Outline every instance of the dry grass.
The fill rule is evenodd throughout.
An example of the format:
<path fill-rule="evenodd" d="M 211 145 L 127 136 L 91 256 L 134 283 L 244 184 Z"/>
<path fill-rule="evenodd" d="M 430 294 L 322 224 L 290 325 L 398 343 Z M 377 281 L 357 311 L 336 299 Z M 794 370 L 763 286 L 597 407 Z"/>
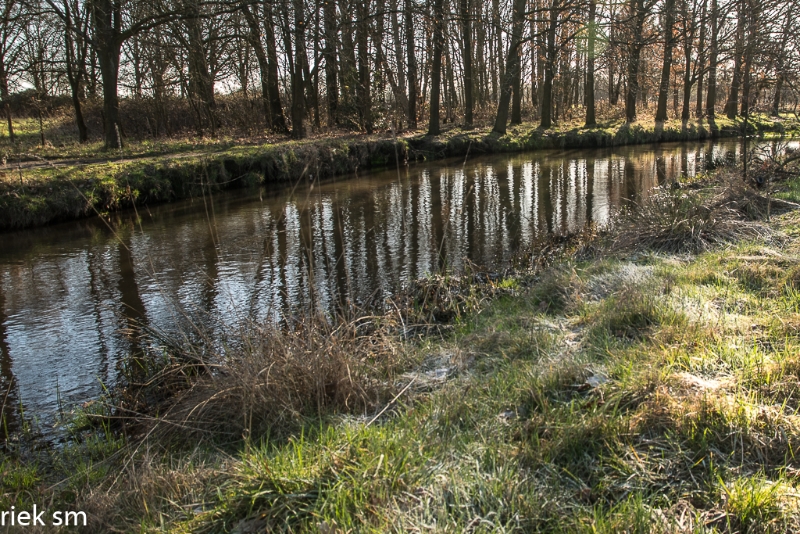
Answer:
<path fill-rule="evenodd" d="M 613 234 L 612 251 L 651 251 L 668 254 L 705 252 L 717 246 L 736 241 L 771 237 L 774 233 L 761 220 L 768 217 L 771 211 L 778 211 L 770 207 L 779 203 L 746 184 L 732 171 L 721 175 L 713 186 L 698 190 L 664 187 L 655 190 L 643 200 L 630 206 L 618 218 Z"/>
<path fill-rule="evenodd" d="M 348 413 L 366 413 L 388 398 L 394 389 L 394 375 L 408 366 L 396 335 L 398 322 L 396 315 L 366 316 L 333 325 L 321 316 L 306 316 L 285 327 L 268 324 L 249 324 L 221 343 L 204 335 L 192 343 L 162 342 L 147 362 L 137 361 L 130 364 L 129 384 L 114 401 L 113 410 L 124 424 L 136 428 L 137 434 L 199 438 L 236 437 L 268 434 L 279 437 L 295 429 L 304 419 L 333 410 Z"/>

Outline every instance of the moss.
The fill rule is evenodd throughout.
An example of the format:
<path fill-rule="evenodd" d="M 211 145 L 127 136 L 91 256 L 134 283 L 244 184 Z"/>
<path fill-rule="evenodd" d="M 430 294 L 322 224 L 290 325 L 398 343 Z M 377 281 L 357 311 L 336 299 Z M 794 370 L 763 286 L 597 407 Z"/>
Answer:
<path fill-rule="evenodd" d="M 366 169 L 407 162 L 408 146 L 405 141 L 390 140 L 343 142 L 334 140 L 300 144 L 268 145 L 258 148 L 247 147 L 240 150 L 228 150 L 218 155 L 89 165 L 85 167 L 55 168 L 27 172 L 23 188 L 7 181 L 0 184 L 0 231 L 24 228 L 111 211 L 136 205 L 162 203 L 228 189 L 254 187 L 266 183 L 295 181 L 304 177 L 324 178 Z"/>

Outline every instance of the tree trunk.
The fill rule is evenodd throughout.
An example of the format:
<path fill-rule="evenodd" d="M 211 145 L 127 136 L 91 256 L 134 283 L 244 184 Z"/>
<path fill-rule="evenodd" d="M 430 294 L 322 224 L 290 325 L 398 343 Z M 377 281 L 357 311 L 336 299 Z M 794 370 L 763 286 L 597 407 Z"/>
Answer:
<path fill-rule="evenodd" d="M 75 113 L 76 127 L 77 125 L 79 136 L 79 142 L 84 143 L 88 142 L 88 129 L 85 123 L 82 111 L 82 107 L 80 99 L 80 81 L 75 79 L 75 82 L 70 81 L 71 91 L 71 95 L 73 106 Z"/>
<path fill-rule="evenodd" d="M 281 101 L 278 72 L 277 46 L 275 34 L 275 23 L 272 11 L 271 4 L 265 0 L 263 6 L 265 33 L 267 50 L 268 68 L 269 116 L 270 125 L 273 131 L 284 134 L 289 132 Z"/>
<path fill-rule="evenodd" d="M 499 92 L 502 92 L 502 88 L 499 88 L 499 82 L 503 77 L 503 51 L 501 34 L 502 28 L 500 14 L 499 0 L 492 0 L 492 48 L 494 52 L 493 59 L 494 68 L 492 73 L 493 79 L 493 97 L 496 103 L 499 98 Z"/>
<path fill-rule="evenodd" d="M 692 46 L 696 29 L 696 11 L 689 13 L 687 0 L 682 0 L 683 28 L 683 42 L 684 64 L 683 87 L 683 102 L 681 116 L 681 121 L 687 121 L 690 117 L 690 108 L 691 88 L 693 83 L 691 70 L 692 62 Z"/>
<path fill-rule="evenodd" d="M 407 99 L 404 93 L 404 89 L 395 78 L 395 74 L 391 69 L 382 45 L 383 40 L 378 34 L 377 29 L 373 35 L 373 41 L 375 49 L 375 54 L 376 58 L 375 63 L 377 73 L 383 72 L 387 81 L 388 81 L 395 99 L 396 104 L 403 110 L 407 109 L 408 104 Z M 398 77 L 402 73 L 402 69 L 398 69 Z"/>
<path fill-rule="evenodd" d="M 352 114 L 357 91 L 358 79 L 356 51 L 356 46 L 353 34 L 354 22 L 355 15 L 353 13 L 349 3 L 345 0 L 339 0 L 341 36 L 340 68 L 339 79 L 339 83 L 341 87 L 341 97 L 344 102 L 349 121 Z"/>
<path fill-rule="evenodd" d="M 258 21 L 252 13 L 248 4 L 242 3 L 242 11 L 249 29 L 248 40 L 254 51 L 259 67 L 261 85 L 262 99 L 265 121 L 267 128 L 271 126 L 270 100 L 269 75 L 269 64 L 265 50 L 261 41 Z"/>
<path fill-rule="evenodd" d="M 519 53 L 519 48 L 521 44 L 522 31 L 523 25 L 526 0 L 514 0 L 512 16 L 512 33 L 507 56 L 506 66 L 501 79 L 500 94 L 495 123 L 492 131 L 502 134 L 506 133 L 506 126 L 508 119 L 509 108 L 514 77 L 520 68 Z"/>
<path fill-rule="evenodd" d="M 452 124 L 455 120 L 455 107 L 457 104 L 457 98 L 455 88 L 455 71 L 453 65 L 454 50 L 451 51 L 448 38 L 445 45 L 446 61 L 447 95 L 447 111 L 446 109 L 447 120 Z"/>
<path fill-rule="evenodd" d="M 75 113 L 76 125 L 78 129 L 80 143 L 86 143 L 88 140 L 88 130 L 83 116 L 81 103 L 82 85 L 82 73 L 85 65 L 84 61 L 85 57 L 85 47 L 83 50 L 79 47 L 77 51 L 75 49 L 73 18 L 70 12 L 68 2 L 64 2 L 65 28 L 64 32 L 65 40 L 65 63 L 68 82 L 70 86 L 72 102 Z M 13 138 L 13 130 L 10 131 Z"/>
<path fill-rule="evenodd" d="M 705 47 L 707 19 L 707 0 L 703 0 L 702 10 L 700 22 L 700 32 L 698 48 L 698 68 L 696 105 L 695 116 L 699 118 L 703 116 L 703 98 L 702 100 L 705 71 Z"/>
<path fill-rule="evenodd" d="M 664 6 L 665 23 L 664 24 L 664 49 L 657 107 L 655 119 L 657 123 L 662 123 L 667 120 L 667 104 L 671 69 L 673 41 L 674 10 L 675 0 L 666 0 Z"/>
<path fill-rule="evenodd" d="M 609 106 L 615 106 L 618 104 L 618 95 L 615 91 L 615 74 L 614 63 L 609 56 L 607 69 L 608 71 L 608 90 Z M 609 42 L 614 43 L 616 38 L 615 31 L 616 26 L 615 13 L 612 6 L 610 17 L 611 22 L 609 29 Z"/>
<path fill-rule="evenodd" d="M 739 105 L 739 92 L 741 81 L 741 76 L 742 64 L 745 17 L 744 0 L 738 0 L 738 12 L 734 51 L 734 69 L 733 76 L 725 108 L 725 113 L 729 119 L 734 119 L 736 115 Z"/>
<path fill-rule="evenodd" d="M 443 0 L 433 0 L 433 52 L 431 66 L 430 111 L 430 115 L 428 135 L 438 135 L 440 132 L 440 96 L 441 82 L 442 60 L 444 42 L 443 31 L 444 20 L 443 5 Z"/>
<path fill-rule="evenodd" d="M 462 23 L 462 55 L 464 66 L 464 107 L 465 111 L 464 126 L 471 129 L 473 125 L 473 110 L 474 106 L 473 93 L 472 52 L 471 25 L 470 24 L 470 4 L 469 0 L 460 0 Z"/>
<path fill-rule="evenodd" d="M 101 72 L 103 95 L 103 123 L 106 150 L 122 148 L 122 142 L 119 118 L 118 83 L 118 75 L 120 51 L 120 45 L 111 42 L 110 50 L 98 47 L 97 54 Z"/>
<path fill-rule="evenodd" d="M 719 17 L 717 0 L 711 0 L 711 38 L 709 54 L 709 62 L 708 85 L 706 103 L 706 115 L 711 118 L 715 117 L 716 94 L 718 51 L 718 32 L 719 26 L 718 19 Z"/>
<path fill-rule="evenodd" d="M 338 88 L 336 66 L 337 28 L 336 27 L 336 7 L 333 0 L 324 0 L 324 30 L 325 44 L 322 54 L 325 61 L 325 75 L 328 121 L 328 126 L 331 127 L 338 125 Z"/>
<path fill-rule="evenodd" d="M 510 125 L 517 125 L 522 123 L 521 110 L 521 102 L 522 98 L 521 85 L 521 66 L 520 49 L 518 46 L 516 53 L 517 56 L 515 60 L 516 64 L 517 65 L 512 74 L 512 83 L 513 93 Z"/>
<path fill-rule="evenodd" d="M 596 126 L 595 107 L 595 51 L 596 29 L 596 0 L 590 0 L 589 9 L 589 29 L 587 55 L 587 67 L 584 97 L 586 109 L 585 128 Z"/>
<path fill-rule="evenodd" d="M 113 24 L 121 19 L 119 7 L 112 4 L 111 0 L 93 0 L 91 8 L 94 28 L 95 49 L 100 69 L 103 89 L 103 111 L 104 143 L 106 149 L 118 149 L 122 147 L 119 118 L 118 81 L 121 46 L 121 41 L 118 30 Z"/>
<path fill-rule="evenodd" d="M 782 33 L 780 49 L 776 63 L 776 80 L 775 91 L 772 104 L 771 115 L 777 117 L 779 116 L 781 97 L 786 74 L 785 69 L 785 63 L 786 59 L 785 55 L 791 28 L 792 14 L 792 9 L 787 9 L 785 22 Z"/>
<path fill-rule="evenodd" d="M 391 13 L 392 36 L 394 48 L 394 56 L 397 67 L 397 81 L 399 92 L 395 91 L 397 100 L 396 105 L 400 107 L 404 113 L 407 112 L 406 82 L 405 74 L 406 70 L 402 66 L 404 62 L 404 56 L 401 39 L 400 28 L 400 23 L 398 17 L 398 0 L 391 0 L 390 8 Z M 400 120 L 400 127 L 402 127 L 402 120 Z"/>
<path fill-rule="evenodd" d="M 7 77 L 4 75 L 0 80 L 0 88 L 3 105 L 4 110 L 9 132 L 9 138 L 12 143 L 14 143 L 16 138 L 11 117 L 10 105 L 8 101 L 9 97 L 9 93 Z"/>
<path fill-rule="evenodd" d="M 307 109 L 310 107 L 313 111 L 314 124 L 317 129 L 321 128 L 319 108 L 319 101 L 317 93 L 311 74 L 307 51 L 305 46 L 300 47 L 303 72 L 303 77 L 305 93 L 305 104 Z"/>
<path fill-rule="evenodd" d="M 301 139 L 305 137 L 304 117 L 305 113 L 304 100 L 303 73 L 303 62 L 301 49 L 305 44 L 305 31 L 304 8 L 303 0 L 293 0 L 295 24 L 294 32 L 295 40 L 295 58 L 292 67 L 292 78 L 291 82 L 292 90 L 292 138 L 297 139 Z M 291 49 L 287 49 L 287 55 L 291 55 Z"/>
<path fill-rule="evenodd" d="M 640 56 L 643 45 L 643 28 L 645 19 L 647 14 L 644 8 L 644 0 L 630 0 L 630 15 L 633 26 L 632 30 L 632 38 L 629 45 L 629 55 L 627 69 L 627 82 L 625 98 L 625 108 L 626 122 L 629 123 L 636 121 L 636 101 L 640 90 L 638 78 L 640 67 Z"/>
<path fill-rule="evenodd" d="M 168 136 L 172 134 L 168 114 L 166 110 L 166 91 L 167 83 L 165 79 L 168 67 L 164 52 L 159 43 L 158 42 L 149 55 L 148 60 L 152 84 L 154 107 L 154 136 L 161 136 L 162 132 Z"/>
<path fill-rule="evenodd" d="M 2 104 L 8 127 L 10 143 L 14 143 L 16 139 L 12 121 L 9 100 L 10 95 L 9 90 L 9 66 L 7 63 L 8 58 L 6 54 L 0 54 L 0 98 L 2 98 Z M 6 9 L 4 10 L 2 24 L 4 30 L 10 23 L 10 5 L 6 3 Z"/>
<path fill-rule="evenodd" d="M 538 75 L 536 66 L 537 58 L 536 23 L 533 17 L 530 18 L 530 31 L 529 40 L 531 59 L 531 101 L 533 109 L 533 119 L 538 118 Z M 531 12 L 537 12 L 538 10 L 537 0 L 531 0 Z"/>
<path fill-rule="evenodd" d="M 477 94 L 476 103 L 479 107 L 483 107 L 488 100 L 489 94 L 489 74 L 487 70 L 485 53 L 486 31 L 486 24 L 483 23 L 483 4 L 478 1 L 473 4 L 473 13 L 477 22 L 475 29 L 476 46 L 477 78 Z"/>
<path fill-rule="evenodd" d="M 12 143 L 14 142 L 16 138 L 13 127 L 10 108 L 9 102 L 5 101 L 3 105 L 6 117 L 9 131 L 9 138 Z"/>
<path fill-rule="evenodd" d="M 686 121 L 690 118 L 691 112 L 690 114 L 691 102 L 690 104 L 692 83 L 691 74 L 691 63 L 692 59 L 691 54 L 691 48 L 687 46 L 685 48 L 685 66 L 683 80 L 683 102 L 681 116 L 681 121 Z"/>
<path fill-rule="evenodd" d="M 405 25 L 407 54 L 408 70 L 407 74 L 408 86 L 408 121 L 410 129 L 417 129 L 417 67 L 415 47 L 415 39 L 412 8 L 413 0 L 405 0 Z"/>
<path fill-rule="evenodd" d="M 189 14 L 185 20 L 188 36 L 189 98 L 194 100 L 204 116 L 211 131 L 212 136 L 216 136 L 216 131 L 218 127 L 218 121 L 216 115 L 216 104 L 214 96 L 213 82 L 209 69 L 206 47 L 203 41 L 202 28 L 200 23 L 199 2 L 195 0 L 188 8 Z"/>
<path fill-rule="evenodd" d="M 609 64 L 608 67 L 608 90 L 609 106 L 616 106 L 618 102 L 614 89 L 615 89 L 613 65 Z"/>
<path fill-rule="evenodd" d="M 549 18 L 546 35 L 544 66 L 544 76 L 542 86 L 540 128 L 547 129 L 551 127 L 553 115 L 553 84 L 555 72 L 555 66 L 557 50 L 555 43 L 559 12 L 557 0 L 553 0 L 549 13 Z"/>
<path fill-rule="evenodd" d="M 361 126 L 369 135 L 372 131 L 370 80 L 369 59 L 368 52 L 368 41 L 369 25 L 367 3 L 361 1 L 358 5 L 358 20 L 356 30 L 357 34 L 356 38 L 358 51 L 358 77 L 357 96 L 359 113 Z"/>
<path fill-rule="evenodd" d="M 741 115 L 746 117 L 749 116 L 751 93 L 751 79 L 752 67 L 754 55 L 757 49 L 757 28 L 758 14 L 755 6 L 753 0 L 746 0 L 746 4 L 748 8 L 748 23 L 747 38 L 744 56 L 744 68 L 742 84 L 742 92 Z"/>

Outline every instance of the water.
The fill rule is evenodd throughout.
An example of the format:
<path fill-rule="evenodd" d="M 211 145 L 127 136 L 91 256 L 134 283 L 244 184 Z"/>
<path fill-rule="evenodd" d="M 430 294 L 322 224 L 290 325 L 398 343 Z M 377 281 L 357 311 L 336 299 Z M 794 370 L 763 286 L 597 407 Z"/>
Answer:
<path fill-rule="evenodd" d="M 0 398 L 11 430 L 18 424 L 20 410 L 49 425 L 59 407 L 93 398 L 117 381 L 119 359 L 139 348 L 131 333 L 137 322 L 170 332 L 189 315 L 209 314 L 217 325 L 232 324 L 246 317 L 269 321 L 313 305 L 332 311 L 342 302 L 379 302 L 408 282 L 446 266 L 458 270 L 466 259 L 485 265 L 501 265 L 519 249 L 545 233 L 578 231 L 587 222 L 605 223 L 614 208 L 627 200 L 639 200 L 655 186 L 680 175 L 692 176 L 714 162 L 737 159 L 741 147 L 735 140 L 715 143 L 628 147 L 604 150 L 570 150 L 474 158 L 467 162 L 450 160 L 340 178 L 326 183 L 220 195 L 114 215 L 110 220 L 93 219 L 3 235 L 0 250 Z"/>

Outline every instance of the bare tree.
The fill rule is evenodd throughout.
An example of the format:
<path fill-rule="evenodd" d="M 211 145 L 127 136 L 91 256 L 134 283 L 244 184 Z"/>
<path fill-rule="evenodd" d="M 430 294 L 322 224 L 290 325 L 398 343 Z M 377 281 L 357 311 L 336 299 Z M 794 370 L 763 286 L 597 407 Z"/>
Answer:
<path fill-rule="evenodd" d="M 513 85 L 513 81 L 518 72 L 520 67 L 519 54 L 519 49 L 522 44 L 522 33 L 526 2 L 525 0 L 514 0 L 512 15 L 512 34 L 506 61 L 506 67 L 501 77 L 500 96 L 493 131 L 499 133 L 505 133 Z"/>
<path fill-rule="evenodd" d="M 672 63 L 674 36 L 675 0 L 665 0 L 663 11 L 663 19 L 664 49 L 662 61 L 662 67 L 658 99 L 657 109 L 655 118 L 656 122 L 663 122 L 667 120 L 667 103 Z"/>
<path fill-rule="evenodd" d="M 431 15 L 433 20 L 433 53 L 431 69 L 430 112 L 428 135 L 438 135 L 440 132 L 440 96 L 441 82 L 442 60 L 444 45 L 444 17 L 443 0 L 433 0 L 433 11 Z"/>
<path fill-rule="evenodd" d="M 0 13 L 0 97 L 3 103 L 3 107 L 6 117 L 10 140 L 14 142 L 15 136 L 9 103 L 11 78 L 18 73 L 18 62 L 21 51 L 20 47 L 24 25 L 22 20 L 23 14 L 16 0 L 3 0 L 2 9 Z"/>

